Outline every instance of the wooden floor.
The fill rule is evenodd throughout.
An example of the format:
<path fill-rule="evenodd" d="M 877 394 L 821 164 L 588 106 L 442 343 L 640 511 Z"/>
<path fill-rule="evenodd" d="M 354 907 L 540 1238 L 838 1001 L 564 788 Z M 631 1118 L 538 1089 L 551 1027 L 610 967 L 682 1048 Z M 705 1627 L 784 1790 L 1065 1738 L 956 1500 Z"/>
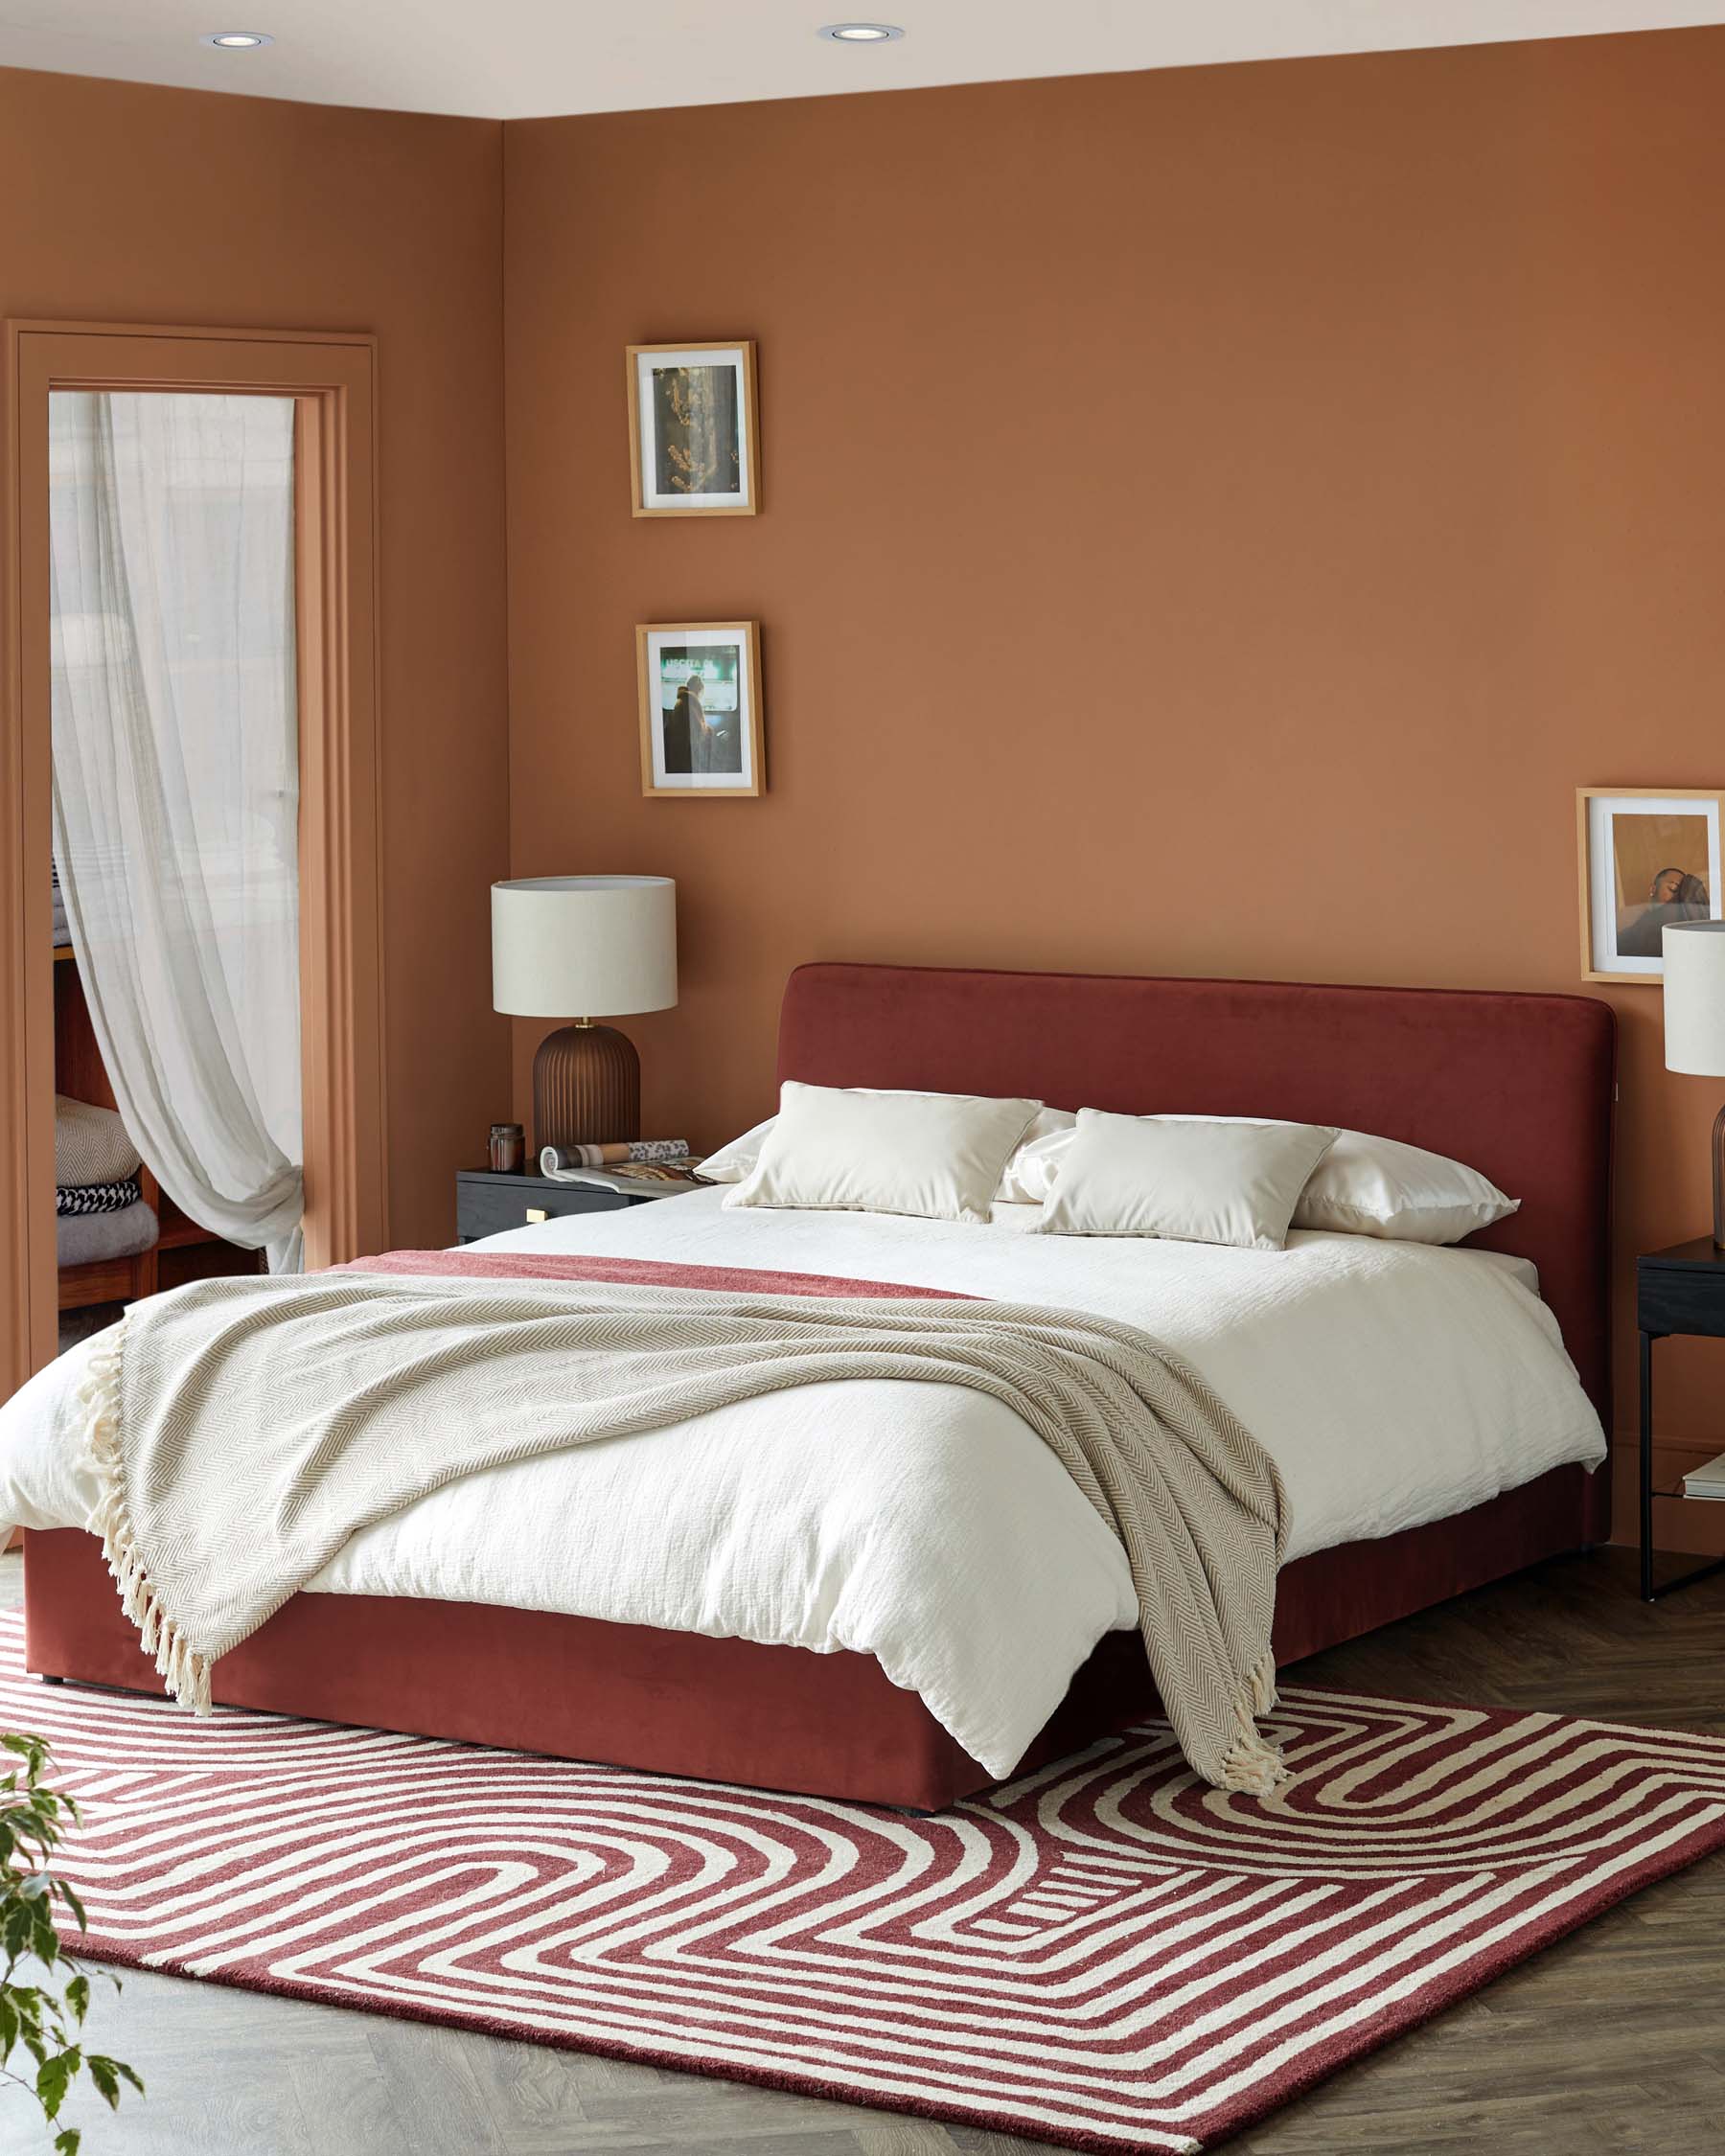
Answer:
<path fill-rule="evenodd" d="M 91 2036 L 144 2073 L 150 2094 L 114 2120 L 85 2101 L 66 2115 L 88 2128 L 87 2156 L 551 2156 L 588 2151 L 711 2151 L 716 2156 L 1027 2156 L 1044 2145 L 179 1980 L 132 1975 L 120 2001 L 99 1991 Z M 1417 2032 L 1335 2078 L 1230 2146 L 1240 2156 L 1510 2150 L 1525 2156 L 1592 2156 L 1618 2149 L 1700 2156 L 1725 2149 L 1725 1855 L 1645 1892 Z M 1626 1552 L 1552 1564 L 1305 1663 L 1300 1678 L 1436 1700 L 1566 1710 L 1635 1722 L 1725 1732 L 1725 1578 L 1648 1611 L 1634 1598 Z M 0 2151 L 35 2152 L 47 2144 L 13 2094 L 0 2096 Z M 0 1606 L 18 1598 L 18 1560 L 0 1560 Z"/>

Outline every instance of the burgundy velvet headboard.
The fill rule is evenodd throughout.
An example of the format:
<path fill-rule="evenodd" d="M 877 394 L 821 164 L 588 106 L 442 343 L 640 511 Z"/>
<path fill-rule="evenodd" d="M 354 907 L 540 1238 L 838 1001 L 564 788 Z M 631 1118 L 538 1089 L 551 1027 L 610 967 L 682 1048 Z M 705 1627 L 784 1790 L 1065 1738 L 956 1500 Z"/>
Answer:
<path fill-rule="evenodd" d="M 1065 1109 L 1243 1114 L 1342 1125 L 1411 1142 L 1469 1163 L 1523 1201 L 1519 1213 L 1474 1241 L 1531 1258 L 1584 1385 L 1610 1429 L 1608 1287 L 1610 1177 L 1616 1018 L 1604 1001 L 1573 996 L 1022 973 L 826 963 L 798 968 L 787 986 L 781 1016 L 778 1076 L 819 1084 L 1026 1095 Z"/>

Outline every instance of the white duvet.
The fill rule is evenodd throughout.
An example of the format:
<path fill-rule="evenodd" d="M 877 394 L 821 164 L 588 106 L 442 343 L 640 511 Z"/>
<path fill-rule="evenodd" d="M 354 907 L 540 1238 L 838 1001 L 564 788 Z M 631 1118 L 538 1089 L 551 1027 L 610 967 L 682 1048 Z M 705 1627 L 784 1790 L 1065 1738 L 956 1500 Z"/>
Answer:
<path fill-rule="evenodd" d="M 1003 1406 L 960 1388 L 848 1382 L 776 1393 L 664 1429 L 466 1479 L 354 1537 L 310 1591 L 434 1597 L 542 1609 L 668 1629 L 873 1654 L 992 1774 L 1008 1774 L 1102 1633 L 1137 1622 L 1123 1551 L 1039 1440 Z M 1502 1256 L 1300 1231 L 1280 1254 L 1144 1240 L 1044 1237 L 1016 1231 L 1028 1208 L 1000 1208 L 991 1227 L 839 1213 L 724 1210 L 716 1190 L 505 1233 L 473 1248 L 578 1251 L 849 1275 L 1085 1310 L 1141 1326 L 1192 1362 L 1277 1460 L 1292 1510 L 1289 1558 L 1460 1512 L 1565 1462 L 1598 1462 L 1603 1435 L 1525 1265 Z M 0 1410 L 0 1520 L 39 1527 L 86 1525 L 96 1491 L 78 1456 L 74 1395 L 87 1345 L 47 1367 Z"/>

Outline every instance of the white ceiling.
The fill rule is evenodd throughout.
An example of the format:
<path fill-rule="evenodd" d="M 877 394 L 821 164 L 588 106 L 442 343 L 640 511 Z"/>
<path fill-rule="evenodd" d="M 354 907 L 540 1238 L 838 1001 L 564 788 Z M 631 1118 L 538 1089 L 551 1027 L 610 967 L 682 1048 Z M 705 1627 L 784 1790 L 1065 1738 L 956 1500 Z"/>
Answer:
<path fill-rule="evenodd" d="M 846 47 L 818 39 L 816 28 L 842 15 L 844 0 L 0 0 L 0 65 L 346 104 L 504 118 L 698 104 L 964 82 L 1669 28 L 1725 21 L 1725 0 L 885 0 L 880 17 L 906 27 L 900 42 Z M 198 43 L 203 33 L 239 29 L 269 32 L 277 42 L 258 52 L 224 54 Z"/>

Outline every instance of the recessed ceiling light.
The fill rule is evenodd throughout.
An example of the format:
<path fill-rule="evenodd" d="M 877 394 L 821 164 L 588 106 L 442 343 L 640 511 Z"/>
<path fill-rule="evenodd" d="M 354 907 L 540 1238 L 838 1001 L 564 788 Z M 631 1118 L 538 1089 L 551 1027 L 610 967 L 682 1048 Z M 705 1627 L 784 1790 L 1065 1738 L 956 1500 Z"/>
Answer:
<path fill-rule="evenodd" d="M 273 41 L 272 37 L 263 33 L 234 31 L 205 34 L 200 41 L 216 49 L 231 51 L 251 50 L 270 45 Z"/>
<path fill-rule="evenodd" d="M 821 27 L 818 34 L 824 39 L 835 42 L 867 44 L 897 40 L 906 34 L 901 26 L 872 22 L 840 22 Z"/>

